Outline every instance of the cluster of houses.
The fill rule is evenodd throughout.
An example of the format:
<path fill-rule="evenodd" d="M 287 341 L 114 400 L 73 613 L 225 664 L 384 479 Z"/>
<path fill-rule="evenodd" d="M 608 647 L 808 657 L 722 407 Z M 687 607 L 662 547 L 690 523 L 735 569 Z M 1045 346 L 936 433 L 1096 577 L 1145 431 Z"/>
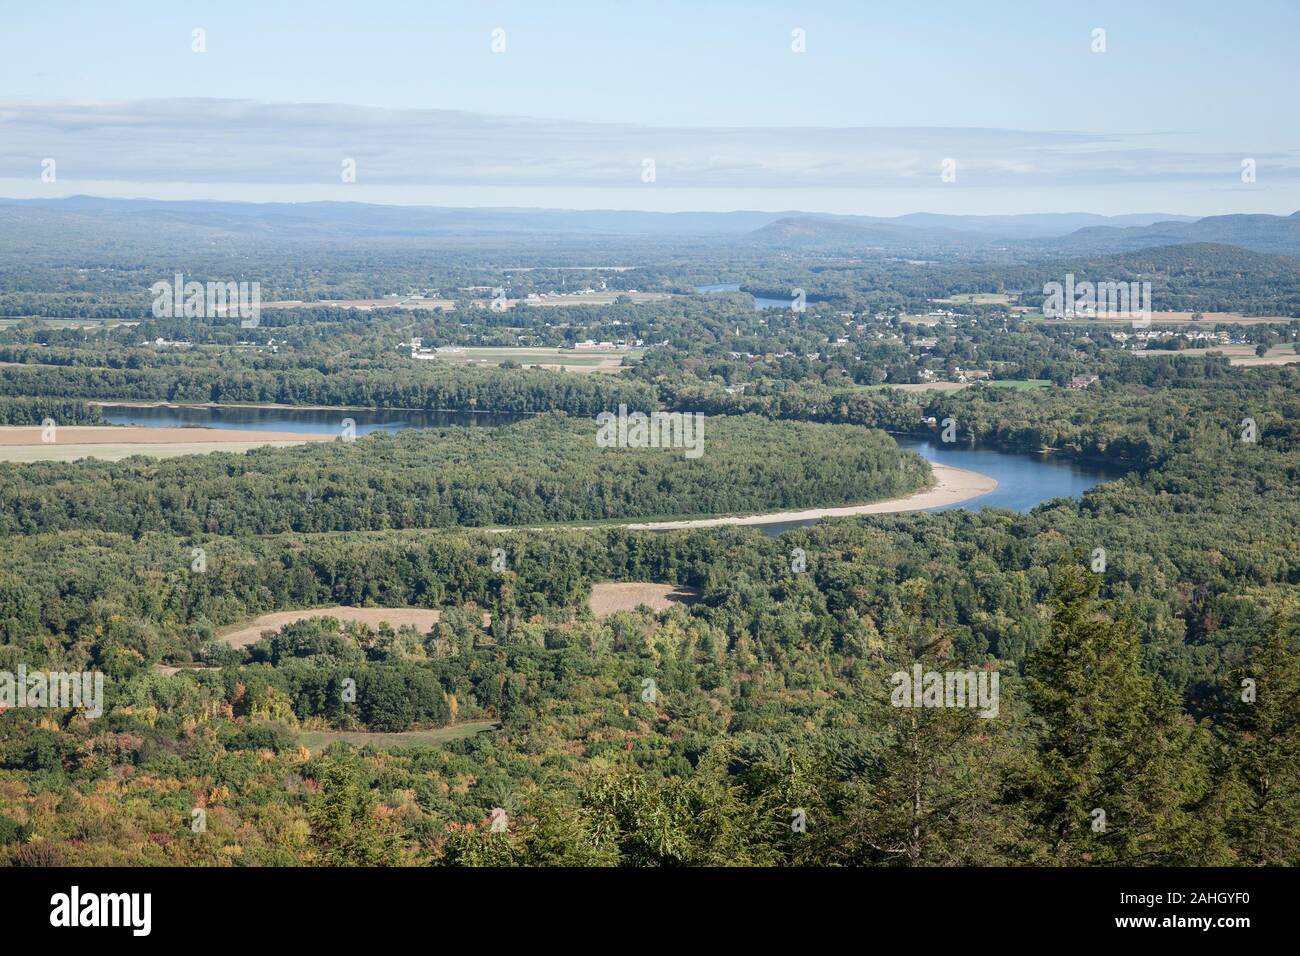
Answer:
<path fill-rule="evenodd" d="M 1171 338 L 1181 338 L 1187 340 L 1193 347 L 1210 348 L 1220 345 L 1231 345 L 1249 344 L 1249 340 L 1239 336 L 1235 337 L 1224 331 L 1187 330 L 1176 332 L 1145 329 L 1131 332 L 1117 331 L 1110 333 L 1113 340 L 1120 344 L 1121 348 L 1144 349 L 1150 341 L 1167 340 Z"/>
<path fill-rule="evenodd" d="M 964 384 L 991 379 L 991 372 L 987 370 L 973 369 L 964 369 L 958 366 L 953 368 L 951 381 Z M 921 383 L 933 383 L 941 381 L 938 374 L 934 370 L 927 368 L 920 368 L 917 374 Z"/>
<path fill-rule="evenodd" d="M 578 290 L 564 291 L 536 292 L 528 293 L 525 300 L 536 302 L 550 299 L 588 296 L 607 290 L 606 282 L 601 280 L 599 290 L 589 287 Z M 628 293 L 636 293 L 636 289 L 628 289 Z"/>
<path fill-rule="evenodd" d="M 436 358 L 438 354 L 461 353 L 465 350 L 458 346 L 444 346 L 428 348 L 424 347 L 422 337 L 413 337 L 409 343 L 402 343 L 398 346 L 404 348 L 409 345 L 411 359 L 429 360 Z"/>
<path fill-rule="evenodd" d="M 625 339 L 618 339 L 614 341 L 605 341 L 597 342 L 591 339 L 576 343 L 573 347 L 575 351 L 616 351 L 643 346 L 643 340 L 635 339 L 630 342 Z"/>
<path fill-rule="evenodd" d="M 452 345 L 432 347 L 425 347 L 421 337 L 412 337 L 410 341 L 400 343 L 399 348 L 404 349 L 409 348 L 411 358 L 423 360 L 433 359 L 442 354 L 459 354 L 465 351 L 465 347 Z M 574 344 L 574 350 L 584 352 L 612 352 L 625 351 L 631 348 L 643 347 L 644 341 L 638 338 L 630 340 L 624 339 L 597 342 L 593 340 L 587 340 Z"/>
<path fill-rule="evenodd" d="M 242 347 L 251 347 L 256 348 L 260 351 L 268 348 L 272 353 L 277 353 L 281 344 L 287 345 L 288 339 L 278 341 L 273 338 L 268 338 L 265 343 L 261 343 L 250 340 L 239 340 L 236 345 Z M 187 344 L 189 343 L 172 343 L 175 345 Z"/>

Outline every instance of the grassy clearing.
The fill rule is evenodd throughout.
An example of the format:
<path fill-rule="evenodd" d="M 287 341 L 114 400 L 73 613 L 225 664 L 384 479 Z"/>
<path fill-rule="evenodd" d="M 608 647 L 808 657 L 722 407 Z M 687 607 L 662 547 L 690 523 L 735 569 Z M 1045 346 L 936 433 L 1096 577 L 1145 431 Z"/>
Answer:
<path fill-rule="evenodd" d="M 511 305 L 516 304 L 532 307 L 558 307 L 580 305 L 607 305 L 615 303 L 619 298 L 625 298 L 634 303 L 643 303 L 667 300 L 672 294 L 661 292 L 632 292 L 612 290 L 608 291 L 566 295 L 552 295 L 545 298 L 520 300 L 516 299 L 507 300 Z"/>
<path fill-rule="evenodd" d="M 1178 350 L 1148 349 L 1133 352 L 1144 357 L 1169 356 L 1201 357 L 1211 354 L 1221 354 L 1228 357 L 1230 365 L 1246 367 L 1266 366 L 1292 364 L 1300 362 L 1300 353 L 1296 352 L 1294 344 L 1272 346 L 1264 356 L 1257 356 L 1254 345 L 1222 345 L 1205 348 L 1194 348 Z"/>
<path fill-rule="evenodd" d="M 632 349 L 616 351 L 582 352 L 543 347 L 466 347 L 462 351 L 438 353 L 436 360 L 447 364 L 493 366 L 508 361 L 514 361 L 525 367 L 551 368 L 582 373 L 597 372 L 618 372 L 624 355 L 635 360 L 644 355 L 645 349 Z"/>
<path fill-rule="evenodd" d="M 1047 388 L 1052 384 L 1050 380 L 1036 379 L 1032 380 L 988 380 L 984 383 L 991 387 L 1022 391 Z"/>
<path fill-rule="evenodd" d="M 862 385 L 854 386 L 853 390 L 870 392 L 891 389 L 906 392 L 953 392 L 969 387 L 969 383 L 939 382 L 929 382 L 925 383 L 919 383 Z"/>
<path fill-rule="evenodd" d="M 1194 313 L 1190 312 L 1154 311 L 1151 315 L 1151 323 L 1153 328 L 1193 324 L 1210 328 L 1217 324 L 1245 325 L 1288 323 L 1294 320 L 1289 316 L 1245 316 L 1238 313 L 1220 312 Z M 1123 327 L 1132 326 L 1133 317 L 1111 318 L 1072 318 L 1068 319 L 1048 318 L 1041 314 L 1041 310 L 1025 307 L 1014 311 L 1023 311 L 1023 315 L 1028 321 L 1045 322 L 1055 325 Z"/>
<path fill-rule="evenodd" d="M 82 329 L 113 328 L 125 326 L 137 326 L 139 322 L 114 319 L 72 318 L 50 318 L 37 316 L 28 318 L 0 318 L 0 328 L 9 328 L 17 325 L 21 322 L 34 321 L 47 328 L 60 329 Z"/>
<path fill-rule="evenodd" d="M 300 733 L 300 743 L 310 751 L 317 752 L 325 749 L 332 743 L 343 741 L 358 747 L 373 746 L 383 749 L 418 747 L 433 747 L 495 729 L 500 726 L 499 722 L 490 720 L 467 721 L 429 730 L 416 730 L 390 733 L 357 731 L 304 731 Z"/>
<path fill-rule="evenodd" d="M 958 383 L 954 382 L 932 382 L 922 383 L 863 385 L 855 386 L 854 391 L 879 391 L 887 389 L 894 389 L 905 392 L 953 392 L 968 388 L 975 384 L 984 384 L 991 387 L 1018 390 L 1028 390 L 1051 387 L 1051 381 L 1042 379 L 1028 380 L 994 380 L 984 379 L 977 382 Z"/>
<path fill-rule="evenodd" d="M 932 303 L 955 304 L 1007 305 L 1011 301 L 1008 293 L 961 293 L 946 298 L 930 299 Z"/>

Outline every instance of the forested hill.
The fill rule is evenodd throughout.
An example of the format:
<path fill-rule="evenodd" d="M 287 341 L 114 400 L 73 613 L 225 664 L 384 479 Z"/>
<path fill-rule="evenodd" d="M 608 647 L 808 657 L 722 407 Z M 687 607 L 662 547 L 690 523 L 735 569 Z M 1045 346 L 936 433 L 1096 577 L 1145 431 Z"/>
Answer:
<path fill-rule="evenodd" d="M 1087 227 L 1055 242 L 1063 251 L 1078 250 L 1117 251 L 1162 245 L 1203 242 L 1235 245 L 1258 251 L 1293 255 L 1300 254 L 1300 211 L 1287 216 L 1244 214 L 1206 217 L 1192 222 L 1160 222 L 1145 226 L 1118 228 L 1111 226 Z"/>
<path fill-rule="evenodd" d="M 1044 282 L 1063 282 L 1066 274 L 1074 274 L 1076 282 L 1151 281 L 1152 307 L 1157 311 L 1238 312 L 1287 315 L 1300 303 L 1300 257 L 1259 252 L 1222 243 L 1200 242 L 1148 248 L 1129 252 L 1071 256 L 1022 268 L 1005 267 L 1003 271 L 1008 286 L 1026 291 L 1030 303 L 1040 307 Z"/>

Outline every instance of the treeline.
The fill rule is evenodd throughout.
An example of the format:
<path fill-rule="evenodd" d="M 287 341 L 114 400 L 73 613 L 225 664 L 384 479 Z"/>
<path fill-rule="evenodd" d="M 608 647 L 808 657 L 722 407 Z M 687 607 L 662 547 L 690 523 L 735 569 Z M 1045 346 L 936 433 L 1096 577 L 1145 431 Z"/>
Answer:
<path fill-rule="evenodd" d="M 215 367 L 114 369 L 56 366 L 0 366 L 0 395 L 193 403 L 263 403 L 417 409 L 473 410 L 518 413 L 561 411 L 577 415 L 593 415 L 625 405 L 642 408 L 654 408 L 653 390 L 642 384 L 604 376 L 581 376 L 534 370 L 469 369 L 425 363 L 404 369 L 352 370 L 342 374 L 329 374 L 313 369 L 266 371 Z"/>
<path fill-rule="evenodd" d="M 1247 417 L 1255 421 L 1258 434 L 1279 434 L 1300 416 L 1300 371 L 1293 367 L 1228 370 L 1222 360 L 1164 356 L 1144 359 L 1129 357 L 1113 366 L 1114 379 L 1103 379 L 1086 390 L 1049 389 L 1024 391 L 979 385 L 955 393 L 870 391 L 810 387 L 729 394 L 718 388 L 695 386 L 664 390 L 670 406 L 695 408 L 712 415 L 757 414 L 772 418 L 856 424 L 919 437 L 939 438 L 944 420 L 952 418 L 958 443 L 981 442 L 1007 451 L 1034 452 L 1049 450 L 1075 457 L 1105 459 L 1127 464 L 1152 465 L 1176 447 L 1194 441 L 1199 434 L 1238 435 Z"/>
<path fill-rule="evenodd" d="M 41 425 L 50 418 L 58 425 L 87 425 L 104 424 L 100 409 L 83 401 L 36 397 L 7 397 L 0 397 L 0 425 L 17 426 L 34 426 Z"/>

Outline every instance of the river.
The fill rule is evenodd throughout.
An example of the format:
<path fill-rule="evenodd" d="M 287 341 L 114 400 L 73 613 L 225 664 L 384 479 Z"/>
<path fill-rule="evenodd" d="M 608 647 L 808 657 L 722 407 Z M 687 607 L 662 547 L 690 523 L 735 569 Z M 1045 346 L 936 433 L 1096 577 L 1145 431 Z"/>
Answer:
<path fill-rule="evenodd" d="M 775 298 L 755 296 L 753 294 L 749 294 L 756 311 L 771 309 L 787 309 L 792 307 L 793 298 Z M 728 293 L 741 291 L 738 283 L 723 283 L 696 287 L 697 293 L 702 294 Z"/>
<path fill-rule="evenodd" d="M 393 432 L 412 427 L 423 428 L 459 425 L 496 426 L 508 423 L 527 416 L 488 412 L 397 410 L 368 410 L 237 406 L 182 406 L 156 405 L 140 406 L 106 403 L 101 406 L 104 419 L 110 424 L 162 427 L 202 426 L 221 429 L 329 434 L 338 434 L 343 418 L 351 418 L 356 424 L 356 435 L 360 436 L 378 431 Z"/>
<path fill-rule="evenodd" d="M 496 427 L 524 416 L 481 412 L 443 412 L 404 410 L 358 410 L 230 406 L 137 406 L 104 404 L 104 419 L 113 424 L 161 427 L 166 426 L 200 425 L 217 428 L 286 432 L 337 433 L 345 416 L 354 419 L 358 436 L 377 431 L 395 432 L 406 428 L 457 425 Z M 1082 462 L 1058 456 L 1008 453 L 989 448 L 942 444 L 932 440 L 895 436 L 900 446 L 915 451 L 929 461 L 985 474 L 997 480 L 997 488 L 985 495 L 932 509 L 995 507 L 1023 513 L 1054 497 L 1077 497 L 1094 485 L 1121 477 L 1126 470 L 1115 466 Z M 766 534 L 777 534 L 789 529 L 815 523 L 816 519 L 761 525 Z"/>
<path fill-rule="evenodd" d="M 937 443 L 933 440 L 894 436 L 899 446 L 916 452 L 928 461 L 980 473 L 995 478 L 999 485 L 991 492 L 953 504 L 937 506 L 926 511 L 942 511 L 960 508 L 972 510 L 989 507 L 1025 513 L 1046 501 L 1059 497 L 1077 498 L 1093 486 L 1122 477 L 1129 470 L 1119 466 L 1079 461 L 1061 456 L 1011 453 L 985 447 Z M 764 532 L 774 536 L 790 529 L 817 523 L 813 520 L 762 525 Z"/>

